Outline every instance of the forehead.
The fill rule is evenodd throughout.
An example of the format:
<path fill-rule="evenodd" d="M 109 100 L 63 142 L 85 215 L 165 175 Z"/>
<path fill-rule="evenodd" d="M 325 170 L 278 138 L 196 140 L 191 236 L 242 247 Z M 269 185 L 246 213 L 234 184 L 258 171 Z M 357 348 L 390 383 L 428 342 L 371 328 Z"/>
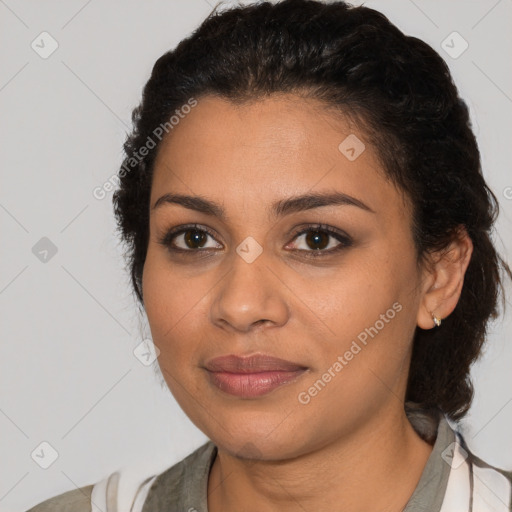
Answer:
<path fill-rule="evenodd" d="M 275 201 L 287 196 L 303 194 L 310 191 L 338 190 L 356 197 L 364 195 L 368 203 L 381 207 L 399 194 L 387 179 L 374 149 L 368 142 L 363 132 L 346 117 L 328 110 L 322 102 L 287 94 L 281 94 L 239 105 L 222 98 L 211 96 L 202 97 L 190 113 L 183 117 L 162 142 L 154 167 L 151 205 L 158 195 L 169 191 L 217 198 L 227 205 L 244 202 L 245 207 L 252 198 L 254 206 L 261 207 L 262 200 Z"/>

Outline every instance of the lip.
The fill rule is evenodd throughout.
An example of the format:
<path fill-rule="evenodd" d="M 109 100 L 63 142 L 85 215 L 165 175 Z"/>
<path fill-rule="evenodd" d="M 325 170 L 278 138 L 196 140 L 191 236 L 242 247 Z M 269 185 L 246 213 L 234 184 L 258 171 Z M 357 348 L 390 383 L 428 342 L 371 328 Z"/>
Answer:
<path fill-rule="evenodd" d="M 205 366 L 212 384 L 222 391 L 234 396 L 245 398 L 254 398 L 265 395 L 285 384 L 292 382 L 309 369 L 296 363 L 263 354 L 256 354 L 249 356 L 228 355 L 215 358 L 208 361 Z"/>
<path fill-rule="evenodd" d="M 256 354 L 248 356 L 229 355 L 217 357 L 210 360 L 205 364 L 206 369 L 213 372 L 244 373 L 254 373 L 278 371 L 285 372 L 301 370 L 307 368 L 296 363 L 264 354 Z"/>

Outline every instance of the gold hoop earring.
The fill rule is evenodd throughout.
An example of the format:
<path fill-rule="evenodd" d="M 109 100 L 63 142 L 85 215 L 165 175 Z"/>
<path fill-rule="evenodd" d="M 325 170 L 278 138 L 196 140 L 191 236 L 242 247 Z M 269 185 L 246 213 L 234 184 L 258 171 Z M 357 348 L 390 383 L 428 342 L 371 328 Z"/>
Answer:
<path fill-rule="evenodd" d="M 435 327 L 439 327 L 441 324 L 442 319 L 438 317 L 433 313 L 431 313 L 434 323 Z"/>

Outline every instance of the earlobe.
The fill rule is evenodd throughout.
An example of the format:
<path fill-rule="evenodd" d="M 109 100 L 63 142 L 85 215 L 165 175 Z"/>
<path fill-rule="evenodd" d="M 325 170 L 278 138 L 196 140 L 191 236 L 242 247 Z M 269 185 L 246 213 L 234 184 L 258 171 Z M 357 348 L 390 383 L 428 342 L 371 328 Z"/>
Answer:
<path fill-rule="evenodd" d="M 431 254 L 429 258 L 428 283 L 427 288 L 423 293 L 418 313 L 417 324 L 421 329 L 430 329 L 436 327 L 440 327 L 442 320 L 451 314 L 455 308 L 461 295 L 464 280 L 464 276 L 470 261 L 473 249 L 473 244 L 465 228 L 460 228 L 451 243 L 446 249 Z"/>

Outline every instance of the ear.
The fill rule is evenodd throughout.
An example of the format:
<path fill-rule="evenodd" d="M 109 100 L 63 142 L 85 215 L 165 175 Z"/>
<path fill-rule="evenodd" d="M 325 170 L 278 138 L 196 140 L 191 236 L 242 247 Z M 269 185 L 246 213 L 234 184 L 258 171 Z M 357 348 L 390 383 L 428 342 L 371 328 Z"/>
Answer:
<path fill-rule="evenodd" d="M 441 320 L 451 314 L 457 305 L 462 290 L 465 272 L 469 264 L 473 249 L 473 244 L 465 228 L 461 227 L 448 247 L 442 250 L 429 255 L 424 266 L 423 289 L 417 317 L 417 325 L 423 329 L 429 329 L 435 326 L 433 315 Z"/>

